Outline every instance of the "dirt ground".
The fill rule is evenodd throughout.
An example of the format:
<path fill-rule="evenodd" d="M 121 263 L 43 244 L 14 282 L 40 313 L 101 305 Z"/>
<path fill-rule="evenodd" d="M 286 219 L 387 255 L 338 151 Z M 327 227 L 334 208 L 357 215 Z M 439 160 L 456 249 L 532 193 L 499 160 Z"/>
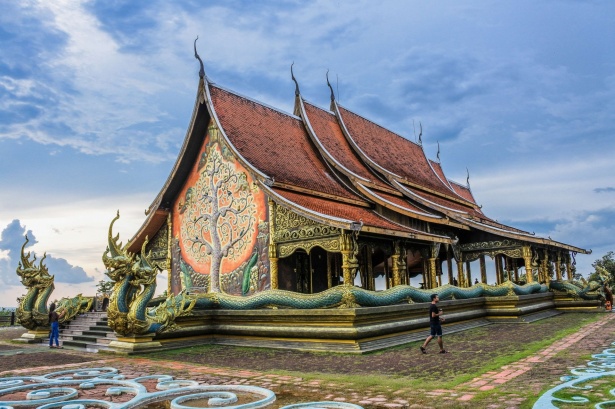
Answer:
<path fill-rule="evenodd" d="M 449 335 L 446 335 L 446 325 L 444 338 L 445 348 L 451 353 L 443 355 L 439 354 L 435 339 L 428 347 L 428 354 L 424 355 L 420 353 L 417 343 L 359 356 L 349 355 L 316 353 L 269 349 L 239 348 L 216 345 L 185 349 L 180 351 L 157 354 L 157 358 L 166 358 L 183 362 L 191 362 L 216 367 L 240 368 L 250 370 L 266 371 L 277 370 L 355 375 L 362 374 L 372 374 L 398 376 L 431 380 L 451 381 L 459 375 L 478 370 L 498 356 L 511 355 L 523 350 L 527 344 L 551 337 L 561 330 L 583 321 L 593 319 L 593 315 L 583 314 L 564 314 L 530 324 L 495 324 Z M 604 336 L 604 344 L 615 338 L 615 333 L 612 331 Z M 591 351 L 583 351 L 582 345 L 577 351 L 581 355 Z"/>

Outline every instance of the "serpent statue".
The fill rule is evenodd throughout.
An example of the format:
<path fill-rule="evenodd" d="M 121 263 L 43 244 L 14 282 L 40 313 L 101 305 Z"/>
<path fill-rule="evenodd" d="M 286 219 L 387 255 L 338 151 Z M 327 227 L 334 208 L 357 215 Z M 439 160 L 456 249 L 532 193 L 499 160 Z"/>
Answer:
<path fill-rule="evenodd" d="M 581 279 L 577 281 L 552 280 L 550 283 L 550 289 L 554 291 L 565 293 L 576 299 L 591 300 L 605 300 L 605 286 L 611 286 L 611 280 L 609 272 L 600 266 L 596 266 L 596 273 L 590 276 L 591 280 L 589 281 L 581 277 Z"/>
<path fill-rule="evenodd" d="M 453 286 L 449 284 L 432 289 L 420 289 L 407 285 L 399 285 L 384 291 L 375 292 L 348 285 L 340 285 L 316 294 L 305 294 L 282 290 L 266 290 L 247 296 L 235 296 L 223 293 L 189 294 L 183 291 L 176 295 L 170 295 L 165 299 L 158 300 L 155 306 L 148 307 L 148 303 L 153 299 L 156 288 L 156 277 L 161 269 L 146 253 L 147 237 L 143 244 L 139 255 L 131 254 L 119 242 L 119 234 L 113 238 L 113 225 L 119 218 L 119 211 L 109 227 L 108 246 L 103 256 L 103 261 L 107 270 L 107 274 L 115 283 L 107 313 L 109 326 L 120 335 L 139 335 L 174 331 L 177 327 L 174 320 L 181 316 L 192 315 L 194 311 L 217 309 L 240 310 L 275 308 L 306 309 L 373 307 L 386 306 L 403 303 L 418 303 L 429 302 L 431 293 L 438 293 L 441 299 L 467 299 L 481 297 L 519 296 L 554 291 L 572 291 L 580 297 L 597 297 L 594 287 L 583 289 L 567 282 L 553 281 L 548 285 L 536 283 L 518 285 L 510 281 L 495 286 L 479 283 L 467 288 Z"/>
<path fill-rule="evenodd" d="M 113 237 L 112 231 L 114 222 L 120 218 L 119 211 L 109 227 L 108 238 L 108 246 L 102 258 L 107 271 L 107 276 L 115 283 L 107 311 L 109 326 L 120 335 L 132 335 L 171 331 L 175 328 L 174 322 L 177 317 L 189 314 L 195 304 L 195 298 L 182 293 L 168 296 L 165 301 L 154 307 L 148 308 L 148 304 L 155 294 L 156 286 L 156 277 L 160 269 L 158 265 L 150 260 L 150 255 L 145 252 L 148 241 L 147 237 L 143 244 L 140 256 L 129 253 L 119 240 L 119 235 Z"/>
<path fill-rule="evenodd" d="M 24 243 L 21 249 L 21 259 L 16 270 L 21 282 L 27 289 L 27 293 L 22 298 L 16 312 L 16 316 L 23 327 L 32 330 L 48 326 L 48 317 L 47 302 L 54 289 L 54 277 L 49 275 L 48 269 L 43 263 L 46 257 L 46 253 L 41 260 L 38 266 L 35 265 L 36 259 L 36 255 L 32 255 L 30 260 L 31 252 L 25 253 L 25 247 L 30 242 L 26 234 Z"/>
<path fill-rule="evenodd" d="M 27 289 L 26 295 L 22 298 L 16 311 L 16 315 L 21 325 L 27 329 L 32 330 L 44 328 L 48 329 L 48 311 L 47 304 L 50 296 L 54 289 L 54 277 L 49 274 L 47 267 L 43 263 L 46 257 L 46 253 L 36 267 L 36 255 L 31 256 L 31 252 L 25 253 L 25 248 L 29 242 L 29 240 L 26 234 L 24 243 L 21 249 L 21 259 L 16 270 L 21 282 Z M 85 297 L 80 294 L 72 298 L 63 298 L 57 302 L 57 311 L 63 315 L 60 319 L 60 323 L 71 321 L 79 314 L 89 311 L 92 307 L 93 297 Z"/>

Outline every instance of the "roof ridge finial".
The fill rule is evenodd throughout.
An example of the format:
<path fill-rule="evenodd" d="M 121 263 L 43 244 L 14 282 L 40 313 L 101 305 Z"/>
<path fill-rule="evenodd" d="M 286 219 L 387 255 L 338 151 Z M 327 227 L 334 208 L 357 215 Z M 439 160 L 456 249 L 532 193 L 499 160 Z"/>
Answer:
<path fill-rule="evenodd" d="M 467 187 L 470 187 L 470 183 L 469 181 L 470 177 L 469 170 L 466 166 L 467 174 L 467 180 L 466 178 Z"/>
<path fill-rule="evenodd" d="M 195 58 L 199 61 L 200 65 L 199 77 L 202 79 L 206 78 L 205 77 L 205 74 L 204 67 L 203 63 L 200 57 L 197 52 L 196 45 L 196 41 L 199 39 L 198 34 L 196 38 L 194 41 L 194 48 Z"/>
<path fill-rule="evenodd" d="M 419 121 L 420 129 L 418 137 L 418 144 L 421 145 L 422 145 L 422 132 L 423 134 L 422 127 L 422 123 L 420 122 Z"/>
<path fill-rule="evenodd" d="M 437 158 L 439 164 L 441 162 L 440 157 L 440 148 L 439 141 L 437 141 L 438 150 L 437 151 Z"/>
<path fill-rule="evenodd" d="M 328 77 L 329 69 L 327 69 L 326 76 L 326 78 L 327 84 L 330 89 L 331 95 L 330 97 L 331 101 L 331 105 L 330 110 L 332 111 L 334 110 L 335 96 L 333 89 L 329 81 Z"/>
<path fill-rule="evenodd" d="M 293 70 L 294 60 L 293 63 L 291 65 L 291 77 L 294 82 L 296 86 L 295 93 L 296 96 L 299 96 L 300 94 L 299 86 L 297 81 L 295 77 L 294 76 Z"/>

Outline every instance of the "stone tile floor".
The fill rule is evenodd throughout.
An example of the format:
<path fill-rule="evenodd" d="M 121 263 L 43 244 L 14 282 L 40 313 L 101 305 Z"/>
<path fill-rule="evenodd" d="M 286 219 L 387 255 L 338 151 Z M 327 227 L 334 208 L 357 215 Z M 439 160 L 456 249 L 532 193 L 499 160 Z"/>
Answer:
<path fill-rule="evenodd" d="M 138 357 L 121 357 L 101 354 L 100 358 L 86 363 L 71 363 L 62 365 L 40 366 L 8 371 L 0 371 L 0 377 L 49 373 L 60 370 L 76 368 L 111 367 L 119 369 L 121 373 L 130 379 L 140 376 L 156 374 L 171 374 L 180 379 L 192 379 L 204 384 L 239 385 L 251 385 L 270 389 L 278 395 L 292 394 L 293 389 L 299 395 L 312 397 L 306 401 L 303 397 L 291 403 L 322 400 L 354 403 L 367 408 L 412 408 L 453 407 L 468 408 L 483 407 L 492 409 L 529 407 L 527 395 L 519 396 L 512 394 L 497 394 L 513 382 L 531 382 L 531 371 L 546 364 L 560 354 L 574 348 L 582 342 L 591 341 L 592 335 L 600 333 L 605 325 L 614 324 L 615 314 L 604 314 L 599 320 L 586 325 L 580 330 L 561 339 L 531 355 L 496 370 L 487 372 L 476 378 L 450 389 L 435 389 L 405 388 L 385 391 L 368 388 L 361 390 L 349 389 L 345 384 L 316 379 L 307 379 L 297 376 L 270 374 L 256 371 L 234 370 L 189 363 Z M 25 354 L 48 349 L 39 345 L 25 345 L 18 348 L 0 348 L 0 363 L 3 355 L 12 354 Z M 483 402 L 478 406 L 473 403 L 477 396 L 486 393 L 492 393 L 493 399 L 484 407 L 485 398 L 479 401 Z M 102 397 L 103 390 L 91 390 L 86 394 L 90 397 Z M 58 354 L 84 354 L 73 350 L 65 349 L 53 351 Z M 604 347 L 604 342 L 598 342 L 593 353 L 600 353 Z"/>

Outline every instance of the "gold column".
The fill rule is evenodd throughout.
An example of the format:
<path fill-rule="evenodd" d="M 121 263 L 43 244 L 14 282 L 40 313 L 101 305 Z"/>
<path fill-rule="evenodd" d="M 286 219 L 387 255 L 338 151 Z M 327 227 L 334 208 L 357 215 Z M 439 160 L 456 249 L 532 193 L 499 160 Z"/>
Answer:
<path fill-rule="evenodd" d="M 486 267 L 485 260 L 485 256 L 483 255 L 482 254 L 479 258 L 480 263 L 481 281 L 481 282 L 486 284 L 487 282 Z"/>
<path fill-rule="evenodd" d="M 523 246 L 522 249 L 523 256 L 525 264 L 526 274 L 526 283 L 532 283 L 533 281 L 532 264 L 532 251 L 530 246 Z"/>
<path fill-rule="evenodd" d="M 504 256 L 500 254 L 500 255 L 497 256 L 497 261 L 499 269 L 499 284 L 503 284 L 504 282 L 504 275 L 505 277 L 504 270 L 503 262 L 504 260 Z"/>
<path fill-rule="evenodd" d="M 401 284 L 400 283 L 401 279 L 398 262 L 399 264 L 399 254 L 393 254 L 391 257 L 393 282 L 393 286 L 397 286 Z"/>
<path fill-rule="evenodd" d="M 357 257 L 358 253 L 358 246 L 353 234 L 344 232 L 340 236 L 340 248 L 342 256 L 342 268 L 344 284 L 345 286 L 349 286 L 353 285 L 353 273 L 358 267 L 358 261 Z"/>
<path fill-rule="evenodd" d="M 544 248 L 544 256 L 542 264 L 542 268 L 543 279 L 546 284 L 549 284 L 550 280 L 550 278 L 548 268 L 548 250 Z"/>
<path fill-rule="evenodd" d="M 561 254 L 558 250 L 557 254 L 556 263 L 556 276 L 557 280 L 562 280 L 561 263 Z"/>
<path fill-rule="evenodd" d="M 429 269 L 430 283 L 430 287 L 428 288 L 434 288 L 437 286 L 436 271 L 436 258 L 432 257 L 433 258 L 429 258 Z"/>
<path fill-rule="evenodd" d="M 171 211 L 167 217 L 167 257 L 166 261 L 167 277 L 167 296 L 173 295 L 177 295 L 172 293 L 172 222 Z"/>
<path fill-rule="evenodd" d="M 571 260 L 570 254 L 567 254 L 566 260 L 566 264 L 568 276 L 568 280 L 571 281 L 573 280 L 573 275 L 571 262 L 570 258 Z"/>
<path fill-rule="evenodd" d="M 268 205 L 269 203 L 269 246 L 268 253 L 270 264 L 270 289 L 278 289 L 278 266 L 277 247 L 274 241 L 275 229 L 275 202 L 269 198 Z"/>
<path fill-rule="evenodd" d="M 459 287 L 466 287 L 464 279 L 463 262 L 457 259 L 458 282 Z"/>

